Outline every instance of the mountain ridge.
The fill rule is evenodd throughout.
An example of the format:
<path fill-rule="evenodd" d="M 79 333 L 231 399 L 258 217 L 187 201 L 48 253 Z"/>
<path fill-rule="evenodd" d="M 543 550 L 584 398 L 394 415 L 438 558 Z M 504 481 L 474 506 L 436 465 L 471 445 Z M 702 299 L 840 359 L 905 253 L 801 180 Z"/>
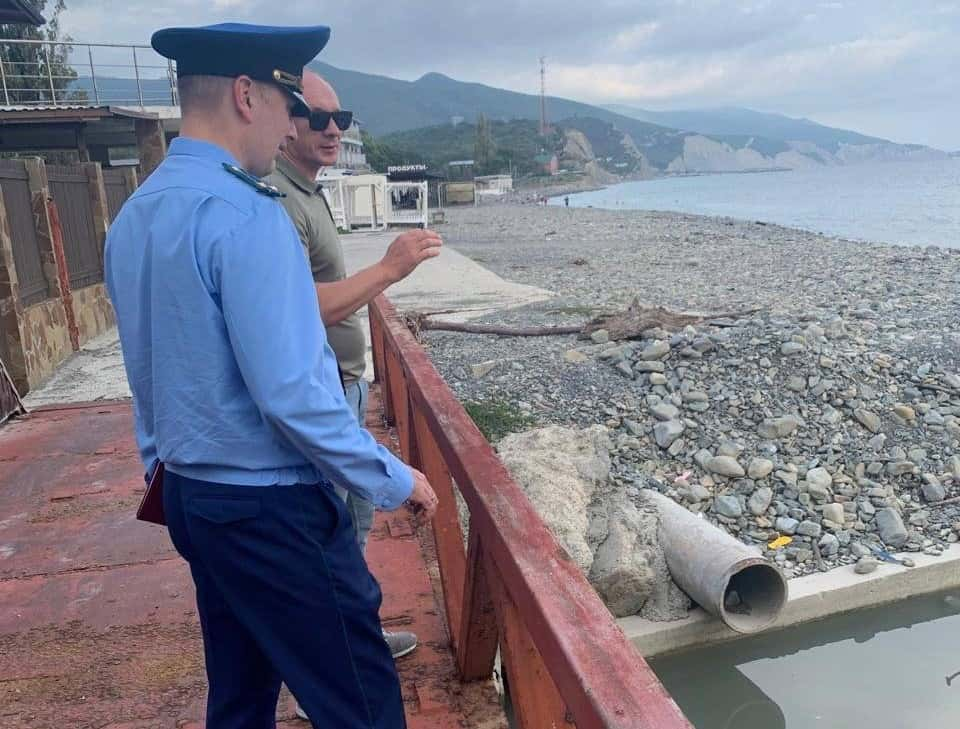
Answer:
<path fill-rule="evenodd" d="M 804 119 L 734 107 L 668 112 L 654 112 L 624 105 L 596 106 L 551 95 L 546 101 L 549 118 L 585 134 L 595 148 L 610 148 L 610 125 L 620 137 L 620 146 L 634 156 L 627 168 L 642 167 L 668 173 L 745 171 L 909 159 L 947 158 L 947 153 L 920 145 L 900 144 L 848 130 L 829 127 Z M 315 60 L 310 67 L 328 79 L 336 89 L 344 107 L 352 109 L 367 132 L 375 136 L 445 125 L 460 120 L 473 122 L 481 113 L 490 121 L 539 120 L 540 98 L 536 95 L 506 90 L 480 83 L 459 81 L 439 72 L 429 72 L 412 81 L 345 69 Z M 97 77 L 100 90 L 109 89 L 109 96 L 136 97 L 135 80 Z M 145 97 L 161 98 L 170 91 L 166 80 L 143 81 Z M 71 87 L 92 92 L 91 78 L 79 77 Z M 622 168 L 623 158 L 608 163 Z M 120 87 L 133 85 L 133 93 Z"/>

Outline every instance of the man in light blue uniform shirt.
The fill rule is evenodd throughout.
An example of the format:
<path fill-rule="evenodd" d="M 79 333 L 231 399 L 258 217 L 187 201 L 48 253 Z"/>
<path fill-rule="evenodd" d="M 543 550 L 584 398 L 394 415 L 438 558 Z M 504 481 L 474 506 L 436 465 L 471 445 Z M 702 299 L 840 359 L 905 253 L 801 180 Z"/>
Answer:
<path fill-rule="evenodd" d="M 330 485 L 333 480 L 389 511 L 407 501 L 431 517 L 437 500 L 423 475 L 396 459 L 359 426 L 344 400 L 336 360 L 325 339 L 313 283 L 295 230 L 272 189 L 258 179 L 270 171 L 280 145 L 297 134 L 290 118 L 303 67 L 326 44 L 329 28 L 278 28 L 225 24 L 214 27 L 165 29 L 151 40 L 158 53 L 177 60 L 182 112 L 181 136 L 171 143 L 168 157 L 129 199 L 109 229 L 105 255 L 106 282 L 115 310 L 134 407 L 138 445 L 147 470 L 165 464 L 164 508 L 172 542 L 192 567 L 203 634 L 209 686 L 206 728 L 272 727 L 281 680 L 287 684 L 318 727 L 405 727 L 397 674 L 379 624 L 380 591 L 355 543 L 345 507 Z"/>

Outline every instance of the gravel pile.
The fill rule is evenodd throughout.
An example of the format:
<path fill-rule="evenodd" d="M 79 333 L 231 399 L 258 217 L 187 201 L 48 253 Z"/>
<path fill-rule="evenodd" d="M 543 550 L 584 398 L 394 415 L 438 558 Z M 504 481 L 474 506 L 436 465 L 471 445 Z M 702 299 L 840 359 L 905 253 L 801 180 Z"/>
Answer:
<path fill-rule="evenodd" d="M 676 214 L 502 206 L 452 211 L 443 232 L 447 243 L 505 277 L 558 292 L 553 300 L 487 317 L 487 323 L 535 325 L 579 323 L 598 313 L 625 308 L 632 299 L 685 312 L 757 312 L 707 321 L 678 331 L 649 330 L 637 341 L 609 342 L 602 331 L 585 340 L 572 336 L 517 338 L 427 331 L 428 353 L 462 401 L 509 403 L 537 424 L 602 425 L 610 430 L 612 481 L 627 496 L 636 498 L 650 484 L 749 543 L 759 544 L 792 576 L 860 561 L 860 571 L 870 570 L 877 548 L 937 554 L 960 537 L 960 492 L 960 251 L 898 247 L 850 242 L 770 225 Z M 790 537 L 789 543 L 772 550 L 767 545 L 779 537 Z"/>

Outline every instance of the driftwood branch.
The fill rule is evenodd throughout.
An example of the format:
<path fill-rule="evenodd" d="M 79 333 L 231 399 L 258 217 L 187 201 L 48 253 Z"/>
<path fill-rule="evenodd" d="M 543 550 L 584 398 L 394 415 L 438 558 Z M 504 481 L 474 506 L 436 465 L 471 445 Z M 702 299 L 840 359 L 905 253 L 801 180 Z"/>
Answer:
<path fill-rule="evenodd" d="M 587 338 L 592 332 L 602 329 L 607 330 L 610 340 L 615 341 L 641 338 L 644 332 L 656 328 L 667 330 L 677 330 L 689 325 L 706 323 L 721 326 L 730 326 L 724 319 L 734 319 L 755 313 L 757 309 L 736 312 L 705 315 L 675 313 L 661 307 L 644 307 L 635 298 L 629 308 L 624 311 L 601 315 L 581 325 L 546 326 L 517 326 L 456 322 L 429 318 L 436 313 L 453 313 L 449 312 L 411 312 L 404 315 L 405 323 L 418 338 L 423 330 L 438 330 L 465 333 L 526 337 L 576 334 Z"/>
<path fill-rule="evenodd" d="M 424 317 L 417 321 L 417 329 L 422 330 L 438 330 L 479 334 L 494 334 L 504 336 L 518 336 L 523 337 L 580 334 L 582 330 L 582 325 L 563 326 L 517 327 L 500 325 L 484 324 L 476 324 L 429 319 Z"/>

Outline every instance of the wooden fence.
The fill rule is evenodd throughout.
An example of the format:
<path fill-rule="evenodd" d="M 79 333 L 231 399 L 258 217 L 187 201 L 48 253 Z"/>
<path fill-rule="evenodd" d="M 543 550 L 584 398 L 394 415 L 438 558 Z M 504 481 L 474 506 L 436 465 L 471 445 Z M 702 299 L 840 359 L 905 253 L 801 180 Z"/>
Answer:
<path fill-rule="evenodd" d="M 103 177 L 109 221 L 113 221 L 125 201 L 133 192 L 137 184 L 135 171 L 131 168 L 123 168 L 119 169 L 103 169 Z"/>
<path fill-rule="evenodd" d="M 32 196 L 25 162 L 18 160 L 0 160 L 0 191 L 3 195 L 12 242 L 13 254 L 19 285 L 19 295 L 21 306 L 26 307 L 46 300 L 49 295 L 49 287 L 43 269 L 33 211 Z"/>
<path fill-rule="evenodd" d="M 84 166 L 46 165 L 50 192 L 59 213 L 71 289 L 78 289 L 101 282 L 103 278 L 102 241 L 98 234 L 91 194 L 89 177 Z"/>
<path fill-rule="evenodd" d="M 629 642 L 578 567 L 559 544 L 384 296 L 380 296 L 368 306 L 376 378 L 382 385 L 386 417 L 395 424 L 404 460 L 424 472 L 437 492 L 439 506 L 433 524 L 447 619 L 461 680 L 468 681 L 490 676 L 499 647 L 519 728 L 524 729 L 575 727 L 582 729 L 693 729 L 647 664 Z M 454 490 L 458 490 L 469 509 L 469 547 L 465 550 Z"/>

